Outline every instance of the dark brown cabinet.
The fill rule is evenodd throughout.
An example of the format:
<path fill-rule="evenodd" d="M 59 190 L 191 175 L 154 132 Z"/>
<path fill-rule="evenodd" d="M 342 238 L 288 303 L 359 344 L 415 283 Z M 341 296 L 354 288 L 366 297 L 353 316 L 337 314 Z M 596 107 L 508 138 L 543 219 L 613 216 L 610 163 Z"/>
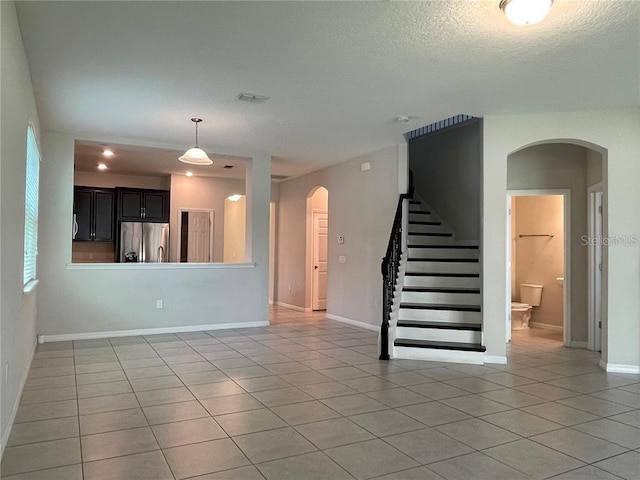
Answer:
<path fill-rule="evenodd" d="M 115 220 L 115 190 L 110 189 L 76 186 L 74 190 L 74 241 L 83 241 L 114 242 Z"/>
<path fill-rule="evenodd" d="M 131 222 L 156 222 L 165 223 L 169 221 L 169 191 L 161 190 L 135 189 L 125 188 L 117 188 L 118 204 L 118 221 Z"/>

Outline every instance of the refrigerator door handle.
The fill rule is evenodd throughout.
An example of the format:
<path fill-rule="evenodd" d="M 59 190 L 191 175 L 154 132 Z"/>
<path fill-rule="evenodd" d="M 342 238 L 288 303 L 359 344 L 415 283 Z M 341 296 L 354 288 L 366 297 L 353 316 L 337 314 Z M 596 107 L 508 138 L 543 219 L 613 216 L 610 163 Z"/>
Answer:
<path fill-rule="evenodd" d="M 157 263 L 161 263 L 164 262 L 164 248 L 163 246 L 159 246 L 158 248 Z"/>
<path fill-rule="evenodd" d="M 77 216 L 75 213 L 73 216 L 73 222 L 72 239 L 76 240 L 75 239 L 78 232 L 79 228 L 77 221 Z"/>

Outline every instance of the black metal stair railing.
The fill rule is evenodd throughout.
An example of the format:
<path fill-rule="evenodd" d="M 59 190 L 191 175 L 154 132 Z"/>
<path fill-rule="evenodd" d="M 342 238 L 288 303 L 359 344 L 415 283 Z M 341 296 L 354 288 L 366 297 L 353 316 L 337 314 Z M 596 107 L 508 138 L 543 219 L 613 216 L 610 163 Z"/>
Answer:
<path fill-rule="evenodd" d="M 404 200 L 413 197 L 413 175 L 410 171 L 408 193 L 399 195 L 399 198 L 397 206 L 392 229 L 385 256 L 382 261 L 381 266 L 381 271 L 383 278 L 383 316 L 381 330 L 380 360 L 389 360 L 389 331 L 390 319 L 401 258 L 402 252 L 402 224 L 403 204 Z"/>

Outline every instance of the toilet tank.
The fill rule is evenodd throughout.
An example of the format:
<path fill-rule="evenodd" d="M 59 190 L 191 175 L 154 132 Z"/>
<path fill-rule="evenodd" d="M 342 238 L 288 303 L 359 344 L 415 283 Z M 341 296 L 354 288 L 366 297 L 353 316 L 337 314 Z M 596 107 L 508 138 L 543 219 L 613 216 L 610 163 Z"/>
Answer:
<path fill-rule="evenodd" d="M 533 284 L 520 284 L 520 302 L 528 304 L 532 306 L 539 306 L 541 301 L 541 297 L 543 285 Z"/>

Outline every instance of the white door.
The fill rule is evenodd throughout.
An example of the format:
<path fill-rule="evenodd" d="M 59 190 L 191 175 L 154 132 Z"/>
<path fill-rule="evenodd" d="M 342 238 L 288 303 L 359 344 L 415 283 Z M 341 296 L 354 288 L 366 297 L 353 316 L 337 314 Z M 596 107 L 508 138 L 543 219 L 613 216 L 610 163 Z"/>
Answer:
<path fill-rule="evenodd" d="M 506 289 L 507 293 L 506 312 L 506 328 L 505 337 L 507 343 L 511 341 L 511 327 L 512 323 L 511 314 L 512 276 L 512 268 L 513 250 L 515 246 L 515 242 L 513 240 L 513 219 L 512 215 L 513 197 L 507 195 L 507 228 L 506 251 Z"/>
<path fill-rule="evenodd" d="M 590 242 L 590 255 L 591 259 L 592 285 L 590 302 L 591 304 L 593 322 L 591 326 L 594 336 L 593 347 L 595 351 L 601 351 L 602 319 L 602 274 L 603 232 L 603 191 L 591 192 L 591 202 L 593 225 L 592 238 Z"/>
<path fill-rule="evenodd" d="M 210 245 L 211 239 L 210 235 L 211 225 L 209 212 L 205 212 L 189 211 L 188 224 L 188 239 L 187 262 L 192 262 L 199 263 L 210 262 Z"/>
<path fill-rule="evenodd" d="M 327 286 L 327 244 L 328 218 L 327 213 L 313 212 L 313 265 L 312 288 L 312 310 L 326 310 Z"/>

